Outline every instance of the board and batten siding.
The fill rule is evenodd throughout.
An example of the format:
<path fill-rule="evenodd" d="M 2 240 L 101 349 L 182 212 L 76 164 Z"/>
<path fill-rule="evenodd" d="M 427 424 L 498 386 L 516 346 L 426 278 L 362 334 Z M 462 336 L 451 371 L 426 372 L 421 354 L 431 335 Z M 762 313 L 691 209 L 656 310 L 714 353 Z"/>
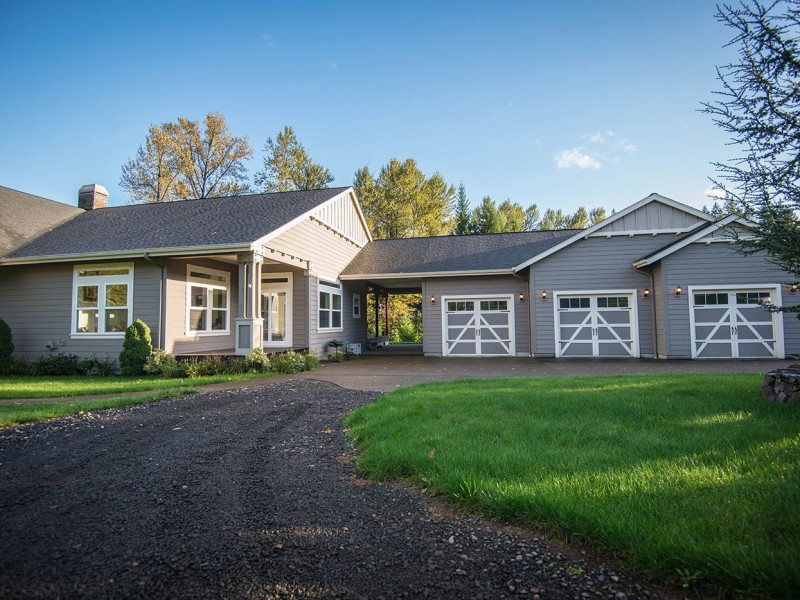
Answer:
<path fill-rule="evenodd" d="M 651 235 L 596 237 L 580 240 L 531 266 L 532 274 L 530 279 L 532 286 L 529 295 L 532 300 L 532 306 L 535 356 L 555 356 L 555 338 L 553 292 L 605 290 L 637 290 L 639 347 L 641 356 L 654 356 L 654 320 L 653 293 L 648 299 L 642 298 L 642 290 L 652 285 L 649 274 L 638 271 L 633 267 L 633 262 L 674 240 L 673 234 L 660 234 L 656 236 Z M 543 289 L 549 293 L 545 302 L 540 296 Z"/>
<path fill-rule="evenodd" d="M 423 299 L 423 353 L 428 356 L 442 356 L 444 352 L 442 336 L 442 296 L 496 295 L 501 296 L 513 295 L 514 315 L 515 351 L 518 356 L 526 356 L 530 354 L 530 333 L 528 284 L 527 280 L 511 276 L 478 276 L 470 277 L 425 278 L 422 283 Z M 520 302 L 518 298 L 520 293 L 526 294 L 524 301 Z M 431 305 L 430 296 L 436 296 L 436 303 Z"/>
<path fill-rule="evenodd" d="M 354 199 L 351 194 L 347 193 L 317 209 L 312 216 L 348 238 L 363 247 L 369 240 L 354 203 Z"/>
<path fill-rule="evenodd" d="M 598 233 L 657 230 L 682 229 L 689 228 L 706 221 L 697 216 L 657 201 L 653 201 L 599 229 Z"/>
<path fill-rule="evenodd" d="M 70 263 L 0 267 L 0 315 L 10 326 L 17 355 L 24 354 L 29 360 L 45 354 L 68 353 L 84 358 L 94 353 L 101 357 L 109 357 L 117 361 L 122 347 L 123 337 L 102 337 L 88 338 L 71 335 L 73 300 L 72 296 L 74 264 Z M 161 269 L 157 266 L 144 260 L 128 261 L 80 261 L 79 265 L 98 265 L 122 262 L 134 262 L 133 305 L 133 320 L 140 319 L 151 327 L 153 339 L 158 340 Z M 47 341 L 54 345 L 52 352 L 45 349 Z"/>
<path fill-rule="evenodd" d="M 344 268 L 349 264 L 362 247 L 337 234 L 319 222 L 308 218 L 275 238 L 266 243 L 264 253 L 266 258 L 270 258 L 273 253 L 284 253 L 310 262 L 312 274 L 335 280 Z"/>
<path fill-rule="evenodd" d="M 690 305 L 688 286 L 739 285 L 764 284 L 776 285 L 791 281 L 791 276 L 768 262 L 763 255 L 745 256 L 737 252 L 734 245 L 724 242 L 707 244 L 699 243 L 691 244 L 662 259 L 661 266 L 663 273 L 663 290 L 666 302 L 667 354 L 673 358 L 691 358 Z M 782 314 L 784 335 L 785 355 L 800 354 L 800 322 L 794 314 Z M 787 286 L 782 285 L 782 296 L 784 304 L 795 304 L 800 300 L 789 293 Z M 679 284 L 684 292 L 678 297 L 675 293 L 675 289 Z"/>
<path fill-rule="evenodd" d="M 233 351 L 235 343 L 234 323 L 238 313 L 238 265 L 206 258 L 195 258 L 191 259 L 170 259 L 167 263 L 166 323 L 165 328 L 166 332 L 165 347 L 166 351 L 179 355 L 215 351 Z M 230 298 L 229 315 L 230 333 L 226 334 L 186 335 L 187 303 L 187 265 L 209 268 L 230 273 Z"/>
<path fill-rule="evenodd" d="M 349 343 L 361 343 L 364 350 L 367 338 L 366 298 L 367 286 L 364 282 L 350 281 L 343 282 L 342 297 L 342 322 L 343 326 L 341 330 L 319 331 L 319 279 L 313 275 L 307 279 L 309 283 L 309 315 L 308 324 L 310 341 L 307 347 L 322 357 L 326 356 L 330 350 L 326 345 L 332 340 L 343 340 Z M 353 317 L 353 293 L 361 294 L 361 317 L 357 319 Z"/>

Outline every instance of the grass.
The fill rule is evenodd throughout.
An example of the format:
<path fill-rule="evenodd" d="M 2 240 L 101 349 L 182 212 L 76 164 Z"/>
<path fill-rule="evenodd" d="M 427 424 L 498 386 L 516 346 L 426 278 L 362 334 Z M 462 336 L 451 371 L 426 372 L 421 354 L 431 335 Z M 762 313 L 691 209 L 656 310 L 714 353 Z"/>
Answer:
<path fill-rule="evenodd" d="M 226 374 L 185 379 L 164 379 L 143 376 L 137 377 L 110 376 L 106 377 L 68 376 L 0 376 L 0 399 L 55 398 L 121 393 L 135 391 L 164 390 L 198 386 L 224 382 L 266 377 L 273 373 L 247 373 L 245 374 Z"/>
<path fill-rule="evenodd" d="M 800 592 L 800 416 L 800 407 L 767 403 L 760 398 L 760 377 L 756 375 L 712 375 L 497 379 L 433 383 L 397 390 L 348 416 L 349 434 L 362 450 L 358 466 L 374 479 L 414 479 L 429 489 L 504 518 L 518 519 L 588 539 L 606 548 L 623 551 L 630 562 L 655 576 L 715 584 L 731 592 L 797 597 Z"/>
<path fill-rule="evenodd" d="M 24 423 L 68 416 L 80 413 L 132 405 L 142 404 L 163 398 L 176 397 L 196 392 L 194 389 L 185 387 L 165 390 L 144 394 L 124 396 L 109 398 L 68 402 L 30 403 L 22 403 L 18 405 L 0 405 L 0 427 L 7 427 Z"/>

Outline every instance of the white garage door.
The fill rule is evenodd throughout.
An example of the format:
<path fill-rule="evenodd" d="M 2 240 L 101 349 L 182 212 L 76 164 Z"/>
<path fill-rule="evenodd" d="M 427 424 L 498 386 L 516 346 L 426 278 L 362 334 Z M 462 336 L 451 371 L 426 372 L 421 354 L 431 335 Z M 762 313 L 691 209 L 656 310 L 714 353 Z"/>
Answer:
<path fill-rule="evenodd" d="M 597 293 L 577 293 L 555 292 L 556 357 L 639 357 L 637 330 L 635 292 L 626 290 Z"/>
<path fill-rule="evenodd" d="M 782 357 L 779 314 L 769 312 L 761 303 L 780 302 L 776 297 L 779 287 L 744 287 L 738 288 L 709 288 L 689 287 L 692 353 L 692 358 L 765 358 Z"/>
<path fill-rule="evenodd" d="M 515 355 L 513 324 L 513 296 L 506 297 L 476 298 L 457 297 L 443 298 L 444 354 L 450 356 L 511 356 Z"/>

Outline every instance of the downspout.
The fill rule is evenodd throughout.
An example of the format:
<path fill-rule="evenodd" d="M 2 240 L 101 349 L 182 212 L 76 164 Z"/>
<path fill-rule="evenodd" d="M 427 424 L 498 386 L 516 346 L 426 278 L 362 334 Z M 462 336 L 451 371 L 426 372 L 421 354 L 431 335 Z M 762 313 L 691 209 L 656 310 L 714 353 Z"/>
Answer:
<path fill-rule="evenodd" d="M 165 350 L 165 315 L 164 306 L 166 303 L 165 295 L 166 291 L 166 261 L 162 264 L 151 258 L 148 253 L 144 252 L 143 258 L 147 261 L 159 267 L 161 274 L 159 285 L 159 303 L 158 314 L 159 324 L 158 345 L 156 349 Z"/>
<path fill-rule="evenodd" d="M 532 270 L 529 268 L 529 278 L 527 279 L 521 276 L 514 270 L 511 271 L 512 276 L 525 282 L 526 286 L 525 294 L 528 299 L 528 332 L 529 356 L 534 356 L 533 347 L 534 349 L 533 331 L 533 321 L 532 284 Z M 517 301 L 515 297 L 513 301 Z"/>

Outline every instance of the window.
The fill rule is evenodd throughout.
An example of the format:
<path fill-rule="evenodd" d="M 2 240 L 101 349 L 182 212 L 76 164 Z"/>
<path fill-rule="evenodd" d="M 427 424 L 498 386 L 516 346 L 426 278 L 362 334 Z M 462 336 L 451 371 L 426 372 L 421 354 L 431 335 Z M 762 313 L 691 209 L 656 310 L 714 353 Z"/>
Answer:
<path fill-rule="evenodd" d="M 353 293 L 353 303 L 352 305 L 353 309 L 352 315 L 353 313 L 353 318 L 357 319 L 361 317 L 361 295 Z"/>
<path fill-rule="evenodd" d="M 488 300 L 480 302 L 480 311 L 508 311 L 508 302 L 505 300 Z"/>
<path fill-rule="evenodd" d="M 559 298 L 559 305 L 560 309 L 573 309 L 590 308 L 590 298 L 586 297 L 573 297 L 569 298 Z"/>
<path fill-rule="evenodd" d="M 224 334 L 229 333 L 230 279 L 230 273 L 189 265 L 187 269 L 187 316 L 186 331 L 187 335 L 196 334 Z"/>
<path fill-rule="evenodd" d="M 758 305 L 763 303 L 767 304 L 771 304 L 771 296 L 770 292 L 741 292 L 736 294 L 736 305 Z"/>
<path fill-rule="evenodd" d="M 470 301 L 448 301 L 448 306 L 447 308 L 448 312 L 469 312 L 474 311 L 474 302 Z"/>
<path fill-rule="evenodd" d="M 342 329 L 342 289 L 340 284 L 319 280 L 319 286 L 318 329 Z"/>
<path fill-rule="evenodd" d="M 705 306 L 728 305 L 728 293 L 696 293 L 694 296 L 694 306 Z"/>
<path fill-rule="evenodd" d="M 97 335 L 107 335 L 122 336 L 132 320 L 133 264 L 120 265 L 80 266 L 74 269 L 73 286 L 72 334 L 92 336 Z"/>
<path fill-rule="evenodd" d="M 264 320 L 263 327 L 263 342 L 265 347 L 283 347 L 292 345 L 292 317 L 293 297 L 292 293 L 293 275 L 290 271 L 289 273 L 262 273 L 261 300 L 261 316 Z"/>
<path fill-rule="evenodd" d="M 624 297 L 597 297 L 597 304 L 598 308 L 628 308 L 628 297 L 622 296 Z"/>

